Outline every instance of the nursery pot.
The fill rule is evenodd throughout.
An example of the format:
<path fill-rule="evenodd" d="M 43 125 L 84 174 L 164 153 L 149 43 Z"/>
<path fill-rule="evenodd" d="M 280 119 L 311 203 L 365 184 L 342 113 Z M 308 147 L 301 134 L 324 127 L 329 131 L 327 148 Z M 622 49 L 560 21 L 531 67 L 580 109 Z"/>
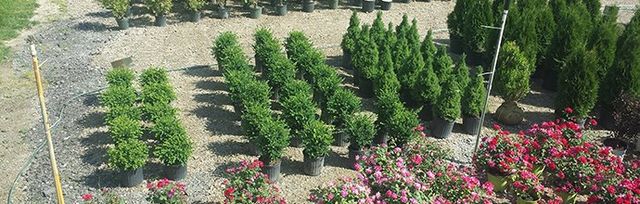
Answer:
<path fill-rule="evenodd" d="M 116 21 L 118 25 L 118 28 L 121 30 L 125 30 L 129 28 L 129 19 L 126 17 L 122 18 L 116 18 Z"/>
<path fill-rule="evenodd" d="M 223 7 L 219 7 L 218 10 L 218 14 L 220 19 L 225 19 L 229 18 L 229 10 L 227 8 Z"/>
<path fill-rule="evenodd" d="M 141 166 L 140 168 L 132 170 L 121 171 L 121 185 L 124 187 L 133 187 L 139 185 L 143 180 L 143 169 Z"/>
<path fill-rule="evenodd" d="M 348 154 L 349 158 L 350 166 L 352 168 L 354 168 L 354 164 L 357 162 L 356 157 L 356 156 L 361 155 L 363 155 L 364 151 L 360 149 L 355 149 L 349 148 Z"/>
<path fill-rule="evenodd" d="M 332 9 L 337 9 L 339 4 L 339 0 L 329 0 L 329 8 Z"/>
<path fill-rule="evenodd" d="M 432 105 L 430 104 L 424 104 L 422 107 L 422 108 L 418 114 L 420 119 L 420 120 L 425 121 L 431 121 L 433 119 L 431 111 L 432 109 Z"/>
<path fill-rule="evenodd" d="M 450 35 L 450 46 L 449 48 L 452 53 L 461 55 L 464 51 L 464 41 L 462 37 L 463 36 L 454 35 Z"/>
<path fill-rule="evenodd" d="M 291 136 L 290 142 L 290 146 L 293 147 L 302 147 L 302 138 L 298 136 L 293 136 L 292 138 Z"/>
<path fill-rule="evenodd" d="M 263 156 L 261 156 L 260 159 L 264 164 L 262 168 L 262 172 L 268 176 L 269 180 L 275 182 L 279 181 L 280 177 L 281 162 L 280 160 L 274 161 L 270 159 Z"/>
<path fill-rule="evenodd" d="M 180 165 L 171 165 L 165 166 L 165 170 L 166 178 L 176 181 L 181 180 L 185 178 L 187 173 L 187 166 L 184 164 Z"/>
<path fill-rule="evenodd" d="M 375 7 L 375 1 L 373 0 L 364 0 L 362 4 L 362 11 L 368 13 L 373 11 Z"/>
<path fill-rule="evenodd" d="M 193 22 L 199 22 L 201 18 L 201 12 L 199 11 L 193 11 L 190 16 L 190 20 Z"/>
<path fill-rule="evenodd" d="M 362 6 L 363 0 L 350 0 L 350 4 L 353 6 L 360 7 Z"/>
<path fill-rule="evenodd" d="M 334 140 L 333 144 L 336 146 L 344 147 L 348 145 L 349 143 L 349 138 L 347 134 L 342 132 L 339 133 L 335 134 L 334 135 Z"/>
<path fill-rule="evenodd" d="M 314 10 L 315 5 L 315 1 L 311 0 L 304 0 L 303 3 L 303 11 L 309 13 L 313 12 Z"/>
<path fill-rule="evenodd" d="M 504 176 L 495 175 L 491 173 L 487 173 L 488 181 L 492 183 L 494 186 L 493 190 L 495 191 L 493 192 L 501 192 L 505 190 L 509 182 L 508 178 Z"/>
<path fill-rule="evenodd" d="M 310 158 L 306 155 L 304 155 L 304 162 L 303 160 L 304 166 L 304 171 L 307 175 L 314 176 L 320 175 L 323 167 L 324 165 L 324 161 L 325 157 L 311 158 Z"/>
<path fill-rule="evenodd" d="M 166 16 L 164 15 L 157 15 L 156 17 L 155 15 L 155 20 L 154 25 L 159 27 L 163 27 L 167 25 L 166 20 Z"/>
<path fill-rule="evenodd" d="M 540 199 L 534 200 L 526 200 L 519 197 L 518 197 L 516 201 L 516 204 L 537 204 L 539 200 Z"/>
<path fill-rule="evenodd" d="M 276 5 L 276 15 L 279 16 L 283 16 L 287 14 L 287 5 L 285 4 L 281 5 Z"/>
<path fill-rule="evenodd" d="M 465 132 L 472 135 L 476 135 L 481 124 L 480 123 L 480 119 L 479 117 L 469 116 L 463 116 L 463 125 Z"/>
<path fill-rule="evenodd" d="M 454 121 L 448 121 L 439 117 L 435 117 L 432 123 L 432 132 L 433 137 L 441 139 L 445 139 L 448 138 L 451 133 L 453 129 L 454 123 Z"/>
<path fill-rule="evenodd" d="M 360 95 L 364 98 L 371 98 L 374 96 L 373 87 L 373 82 L 370 80 L 365 78 L 360 75 L 358 76 L 359 80 L 358 79 L 359 85 L 358 83 L 359 88 L 358 91 Z"/>
<path fill-rule="evenodd" d="M 628 144 L 626 141 L 616 138 L 608 138 L 603 141 L 603 143 L 604 145 L 612 148 L 612 153 L 620 157 L 624 157 L 629 145 Z"/>
<path fill-rule="evenodd" d="M 500 105 L 496 111 L 495 114 L 496 119 L 502 123 L 506 125 L 515 125 L 519 124 L 523 121 L 524 117 L 524 111 L 519 107 L 518 106 L 516 102 L 509 101 L 511 102 L 505 102 Z"/>
<path fill-rule="evenodd" d="M 385 11 L 392 9 L 391 8 L 392 1 L 390 0 L 384 0 L 382 1 L 381 1 L 380 5 L 380 9 L 382 10 L 386 10 Z"/>
<path fill-rule="evenodd" d="M 409 3 L 412 1 L 410 0 L 400 0 L 400 2 L 405 3 Z"/>
<path fill-rule="evenodd" d="M 261 7 L 256 7 L 252 8 L 252 9 L 250 13 L 250 18 L 254 19 L 258 19 L 261 16 L 263 8 Z"/>
<path fill-rule="evenodd" d="M 572 204 L 576 202 L 576 200 L 577 194 L 575 193 L 561 192 L 556 193 L 562 198 L 564 204 Z"/>

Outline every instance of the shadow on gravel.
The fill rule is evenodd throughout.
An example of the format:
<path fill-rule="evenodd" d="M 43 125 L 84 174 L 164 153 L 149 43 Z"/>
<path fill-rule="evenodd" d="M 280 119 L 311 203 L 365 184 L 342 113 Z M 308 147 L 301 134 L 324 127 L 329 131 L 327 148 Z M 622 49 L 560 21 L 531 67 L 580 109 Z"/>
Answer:
<path fill-rule="evenodd" d="M 90 107 L 97 107 L 101 106 L 100 102 L 99 97 L 98 97 L 100 93 L 93 93 L 95 94 L 90 94 L 85 96 L 83 101 L 83 105 Z"/>
<path fill-rule="evenodd" d="M 342 56 L 327 56 L 325 62 L 327 64 L 335 67 L 339 67 L 342 68 L 343 66 L 342 60 L 343 62 Z"/>
<path fill-rule="evenodd" d="M 82 127 L 87 128 L 95 128 L 103 126 L 105 122 L 104 118 L 106 114 L 103 112 L 93 112 L 86 114 L 79 120 L 78 119 L 78 124 L 82 125 Z"/>
<path fill-rule="evenodd" d="M 106 11 L 101 11 L 97 12 L 91 12 L 86 14 L 85 16 L 93 17 L 108 18 L 113 17 L 111 13 L 112 12 Z"/>
<path fill-rule="evenodd" d="M 224 83 L 219 81 L 213 81 L 209 80 L 207 81 L 200 81 L 196 83 L 196 88 L 201 89 L 207 90 L 218 91 L 227 90 L 228 88 L 227 84 Z"/>
<path fill-rule="evenodd" d="M 207 148 L 213 153 L 217 155 L 224 156 L 228 156 L 237 155 L 241 154 L 249 156 L 256 156 L 250 153 L 252 149 L 251 148 L 248 143 L 231 140 L 225 140 L 227 141 L 219 142 L 212 142 L 207 145 Z"/>
<path fill-rule="evenodd" d="M 91 175 L 86 176 L 81 179 L 83 180 L 85 185 L 96 189 L 106 188 L 117 187 L 119 183 L 119 179 L 114 171 L 106 169 L 97 169 L 90 174 Z"/>
<path fill-rule="evenodd" d="M 350 162 L 348 155 L 340 155 L 333 151 L 330 151 L 329 155 L 325 157 L 325 166 L 341 167 L 342 168 L 351 169 L 353 165 Z"/>
<path fill-rule="evenodd" d="M 81 157 L 83 162 L 95 166 L 99 166 L 104 163 L 106 163 L 107 159 L 105 155 L 107 154 L 107 149 L 106 145 L 112 142 L 107 132 L 103 131 L 96 131 L 85 138 L 81 138 L 81 144 L 86 147 L 88 147 L 84 154 Z"/>
<path fill-rule="evenodd" d="M 455 133 L 463 134 L 467 134 L 464 129 L 463 124 L 459 123 L 454 123 L 454 126 L 452 132 Z"/>
<path fill-rule="evenodd" d="M 99 32 L 103 32 L 108 30 L 108 27 L 104 24 L 96 22 L 80 22 L 74 26 L 73 25 L 74 29 L 81 31 L 88 31 Z"/>
<path fill-rule="evenodd" d="M 286 157 L 282 159 L 281 164 L 281 170 L 284 178 L 290 175 L 296 175 L 294 174 L 302 175 L 306 175 L 303 171 L 303 165 L 304 165 L 303 161 L 300 161 L 292 160 Z"/>
<path fill-rule="evenodd" d="M 240 162 L 227 162 L 225 163 L 218 163 L 214 164 L 216 167 L 212 173 L 214 174 L 212 175 L 224 177 L 226 174 L 226 170 L 232 167 L 236 167 L 240 165 Z"/>
<path fill-rule="evenodd" d="M 240 119 L 238 114 L 232 111 L 228 110 L 222 108 L 217 101 L 230 100 L 226 95 L 216 94 L 199 94 L 195 96 L 196 100 L 202 103 L 210 103 L 206 105 L 200 105 L 191 112 L 200 118 L 208 118 L 207 126 L 207 130 L 215 134 L 230 135 L 238 135 L 242 134 L 242 132 L 239 124 L 235 122 Z"/>
<path fill-rule="evenodd" d="M 519 103 L 524 104 L 532 105 L 532 106 L 549 108 L 553 109 L 555 108 L 554 106 L 555 92 L 546 90 L 542 88 L 541 84 L 537 83 L 532 83 L 531 88 L 532 92 L 526 95 L 526 97 L 519 101 Z"/>
<path fill-rule="evenodd" d="M 222 72 L 218 70 L 216 65 L 216 69 L 215 69 L 208 65 L 196 65 L 194 66 L 184 68 L 185 70 L 183 73 L 190 76 L 205 77 L 217 77 L 222 76 Z"/>

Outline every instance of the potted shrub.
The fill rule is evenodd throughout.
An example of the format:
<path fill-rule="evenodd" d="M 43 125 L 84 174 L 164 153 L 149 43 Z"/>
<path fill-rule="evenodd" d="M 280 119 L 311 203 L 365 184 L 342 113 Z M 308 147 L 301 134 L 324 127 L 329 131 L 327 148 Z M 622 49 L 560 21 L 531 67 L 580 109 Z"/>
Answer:
<path fill-rule="evenodd" d="M 349 4 L 356 7 L 361 7 L 362 5 L 363 0 L 349 0 Z"/>
<path fill-rule="evenodd" d="M 434 72 L 440 81 L 440 83 L 443 83 L 446 78 L 453 73 L 453 69 L 452 68 L 453 64 L 453 60 L 451 58 L 447 53 L 446 47 L 442 46 L 438 46 L 438 49 L 433 60 L 433 62 L 432 67 Z"/>
<path fill-rule="evenodd" d="M 315 5 L 315 1 L 313 0 L 304 0 L 302 1 L 303 3 L 303 11 L 308 13 L 312 13 L 314 11 Z"/>
<path fill-rule="evenodd" d="M 349 156 L 350 162 L 355 163 L 356 161 L 356 155 L 362 155 L 365 149 L 370 146 L 376 133 L 374 122 L 370 116 L 360 113 L 354 115 L 346 120 L 345 128 L 342 130 L 350 139 L 350 144 L 348 148 L 349 152 Z"/>
<path fill-rule="evenodd" d="M 335 69 L 326 65 L 322 65 L 318 67 L 317 74 L 314 78 L 313 83 L 314 94 L 313 95 L 315 101 L 320 107 L 322 111 L 327 111 L 326 106 L 327 102 L 332 95 L 339 89 L 341 89 L 341 85 L 343 78 L 337 73 Z"/>
<path fill-rule="evenodd" d="M 412 93 L 412 97 L 417 98 L 417 102 L 422 106 L 422 108 L 419 115 L 420 119 L 426 121 L 431 119 L 431 111 L 441 91 L 440 81 L 432 68 L 431 64 L 427 64 L 422 71 L 418 78 L 414 87 L 411 91 Z"/>
<path fill-rule="evenodd" d="M 184 204 L 188 203 L 188 196 L 186 190 L 185 184 L 168 180 L 165 178 L 160 180 L 153 182 L 147 184 L 148 194 L 146 200 L 153 204 L 169 204 L 167 203 L 176 204 Z"/>
<path fill-rule="evenodd" d="M 368 13 L 372 12 L 375 8 L 375 0 L 362 0 L 362 11 L 366 13 Z"/>
<path fill-rule="evenodd" d="M 168 75 L 166 70 L 163 68 L 150 68 L 143 71 L 139 78 L 140 84 L 143 87 L 154 84 L 162 84 L 169 83 Z"/>
<path fill-rule="evenodd" d="M 393 116 L 394 112 L 404 108 L 402 104 L 399 99 L 398 93 L 393 91 L 394 90 L 383 89 L 377 97 L 377 99 L 375 102 L 375 111 L 377 115 L 376 125 L 378 129 L 376 135 L 374 139 L 374 143 L 379 145 L 387 143 L 388 137 L 390 133 L 389 130 L 389 122 Z"/>
<path fill-rule="evenodd" d="M 186 0 L 186 3 L 189 10 L 191 11 L 190 16 L 190 20 L 193 22 L 198 22 L 201 18 L 201 9 L 205 6 L 206 2 L 205 0 Z"/>
<path fill-rule="evenodd" d="M 390 119 L 387 123 L 390 139 L 389 143 L 395 146 L 402 148 L 409 142 L 419 134 L 413 129 L 418 126 L 419 122 L 418 118 L 416 113 L 412 111 L 405 108 L 402 108 L 395 111 Z"/>
<path fill-rule="evenodd" d="M 117 23 L 120 30 L 125 30 L 129 28 L 129 21 L 128 17 L 130 13 L 130 5 L 129 0 L 101 0 L 100 2 L 102 3 L 104 7 L 111 10 L 112 14 L 115 18 Z"/>
<path fill-rule="evenodd" d="M 271 57 L 271 55 L 275 55 L 279 53 L 282 49 L 280 43 L 276 40 L 271 31 L 265 28 L 259 28 L 254 35 L 255 41 L 254 47 L 255 57 L 255 70 L 258 72 L 263 72 L 264 67 L 267 59 Z"/>
<path fill-rule="evenodd" d="M 380 9 L 386 11 L 390 10 L 391 8 L 392 0 L 381 0 L 380 5 Z"/>
<path fill-rule="evenodd" d="M 449 137 L 453 128 L 456 119 L 460 117 L 461 113 L 461 100 L 462 92 L 459 88 L 459 86 L 454 77 L 445 78 L 442 86 L 442 90 L 436 102 L 433 107 L 434 119 L 432 123 L 432 135 L 437 138 L 443 139 Z"/>
<path fill-rule="evenodd" d="M 473 157 L 473 162 L 476 169 L 486 172 L 488 179 L 494 186 L 494 191 L 499 192 L 504 191 L 508 185 L 510 179 L 508 178 L 517 171 L 521 156 L 521 150 L 522 146 L 518 144 L 520 141 L 515 141 L 514 137 L 510 136 L 508 132 L 499 130 L 499 133 L 492 137 L 484 137 L 477 151 Z"/>
<path fill-rule="evenodd" d="M 478 66 L 474 69 L 476 69 L 475 73 L 477 73 L 471 80 L 465 90 L 462 99 L 462 108 L 463 124 L 465 132 L 469 134 L 476 135 L 481 127 L 480 121 L 480 117 L 484 109 L 484 105 L 486 93 L 486 89 L 484 83 L 484 79 L 480 73 L 483 68 Z"/>
<path fill-rule="evenodd" d="M 329 154 L 330 148 L 329 147 L 333 140 L 332 135 L 332 128 L 331 128 L 318 120 L 313 120 L 306 123 L 301 133 L 301 137 L 303 138 L 304 148 L 303 152 L 304 158 L 304 169 L 305 173 L 312 176 L 316 176 L 320 174 L 323 166 L 324 166 L 324 160 L 325 156 Z"/>
<path fill-rule="evenodd" d="M 148 148 L 142 141 L 131 139 L 130 140 L 124 141 L 113 147 L 108 150 L 108 160 L 109 166 L 117 171 L 121 175 L 120 181 L 122 186 L 127 187 L 133 187 L 141 183 L 143 179 L 143 169 L 148 157 Z"/>
<path fill-rule="evenodd" d="M 266 201 L 270 201 L 274 203 L 286 203 L 285 199 L 281 197 L 279 188 L 275 185 L 272 182 L 266 175 L 260 172 L 260 170 L 263 166 L 262 162 L 258 160 L 248 161 L 242 160 L 239 165 L 226 169 L 225 180 L 223 183 L 225 188 L 224 193 L 224 203 L 257 203 Z"/>
<path fill-rule="evenodd" d="M 133 139 L 139 139 L 142 134 L 143 134 L 141 125 L 139 120 L 132 119 L 126 116 L 119 116 L 109 122 L 109 134 L 111 138 L 116 145 L 128 140 Z"/>
<path fill-rule="evenodd" d="M 291 139 L 290 144 L 294 147 L 300 147 L 303 141 L 302 134 L 303 129 L 304 131 L 304 125 L 311 121 L 316 120 L 316 107 L 312 100 L 311 96 L 300 92 L 291 96 L 285 98 L 281 100 L 282 112 L 282 117 L 285 121 L 291 130 Z"/>
<path fill-rule="evenodd" d="M 329 8 L 332 9 L 337 9 L 339 5 L 339 2 L 341 1 L 337 0 L 330 0 L 328 2 L 329 4 Z"/>
<path fill-rule="evenodd" d="M 227 7 L 227 0 L 219 0 L 218 5 L 218 15 L 220 19 L 225 19 L 229 18 L 229 11 Z"/>
<path fill-rule="evenodd" d="M 381 91 L 385 89 L 391 90 L 395 92 L 399 92 L 401 85 L 395 73 L 391 52 L 388 46 L 384 46 L 379 65 L 380 75 L 374 79 L 373 83 L 373 87 L 375 96 L 379 96 Z"/>
<path fill-rule="evenodd" d="M 561 70 L 558 83 L 558 92 L 555 101 L 555 105 L 557 115 L 561 115 L 562 111 L 567 107 L 571 107 L 573 109 L 570 116 L 579 124 L 584 127 L 584 124 L 589 114 L 596 104 L 599 84 L 598 75 L 597 71 L 598 71 L 595 52 L 591 51 L 587 51 L 585 47 L 576 48 L 569 57 L 565 68 Z"/>
<path fill-rule="evenodd" d="M 280 90 L 287 82 L 295 79 L 296 74 L 295 65 L 281 53 L 275 53 L 265 62 L 264 66 L 265 70 L 263 75 L 271 87 L 273 91 L 274 100 L 278 100 L 280 95 Z"/>
<path fill-rule="evenodd" d="M 144 105 L 148 104 L 161 103 L 169 104 L 176 99 L 176 96 L 172 86 L 167 83 L 158 83 L 144 86 L 143 87 L 140 96 L 142 104 Z"/>
<path fill-rule="evenodd" d="M 173 5 L 173 1 L 171 0 L 145 0 L 145 5 L 147 5 L 152 14 L 155 15 L 155 20 L 154 25 L 156 26 L 163 27 L 167 25 L 166 20 L 166 15 L 168 15 L 171 10 Z"/>
<path fill-rule="evenodd" d="M 257 0 L 251 0 L 252 8 L 250 14 L 250 18 L 255 19 L 259 18 L 260 17 L 262 13 L 263 7 L 259 6 Z"/>
<path fill-rule="evenodd" d="M 275 4 L 276 11 L 276 15 L 279 16 L 283 16 L 287 14 L 287 7 L 286 0 L 276 0 L 276 6 Z"/>
<path fill-rule="evenodd" d="M 487 50 L 486 46 L 490 30 L 481 27 L 485 25 L 492 25 L 494 21 L 492 13 L 491 4 L 490 0 L 479 0 L 477 1 L 471 1 L 465 2 L 463 18 L 462 30 L 463 38 L 466 42 L 465 52 L 468 56 L 468 61 L 470 65 L 483 65 L 483 58 L 484 54 Z"/>
<path fill-rule="evenodd" d="M 539 178 L 533 173 L 527 170 L 521 170 L 515 174 L 513 183 L 512 184 L 513 190 L 517 197 L 516 204 L 536 204 L 539 200 L 544 191 L 544 186 L 540 182 Z"/>
<path fill-rule="evenodd" d="M 447 26 L 449 31 L 450 45 L 449 47 L 451 52 L 457 54 L 463 54 L 466 45 L 463 33 L 463 29 L 465 24 L 464 21 L 464 17 L 468 0 L 461 0 L 456 2 L 453 11 L 448 15 L 447 20 Z"/>
<path fill-rule="evenodd" d="M 165 139 L 155 148 L 154 153 L 155 156 L 162 161 L 165 166 L 165 171 L 166 177 L 172 180 L 181 180 L 186 176 L 187 172 L 187 162 L 192 153 L 192 143 L 189 138 L 186 134 L 176 134 L 178 135 L 173 135 Z"/>
<path fill-rule="evenodd" d="M 636 151 L 640 150 L 640 110 L 640 98 L 634 97 L 629 94 L 623 94 L 612 104 L 614 105 L 613 112 L 614 126 L 612 130 L 613 132 L 612 144 L 610 145 L 604 144 L 607 146 L 612 147 L 614 154 L 619 156 L 623 156 L 628 148 L 635 142 L 636 146 Z"/>
<path fill-rule="evenodd" d="M 369 98 L 373 96 L 373 84 L 372 80 L 376 78 L 379 73 L 378 70 L 378 63 L 379 53 L 377 49 L 377 44 L 370 38 L 369 25 L 364 25 L 357 42 L 356 47 L 356 51 L 352 57 L 352 62 L 355 70 L 354 75 L 354 81 L 357 81 L 357 85 L 359 86 L 359 91 L 362 96 L 366 98 Z"/>
<path fill-rule="evenodd" d="M 353 11 L 350 19 L 349 26 L 347 29 L 347 33 L 344 34 L 341 42 L 341 46 L 343 53 L 343 57 L 342 62 L 343 66 L 347 69 L 353 69 L 351 62 L 352 55 L 355 53 L 356 48 L 356 44 L 360 35 L 360 23 L 356 11 Z"/>
<path fill-rule="evenodd" d="M 260 126 L 258 132 L 259 133 L 258 142 L 259 148 L 261 155 L 259 159 L 264 163 L 264 167 L 262 167 L 262 172 L 268 175 L 269 180 L 276 182 L 280 179 L 280 170 L 281 160 L 284 148 L 288 146 L 290 137 L 289 133 L 290 131 L 284 122 L 278 119 L 265 120 Z"/>
<path fill-rule="evenodd" d="M 108 108 L 112 108 L 124 106 L 129 107 L 134 107 L 136 102 L 137 96 L 136 92 L 134 88 L 130 86 L 109 86 L 100 96 L 100 100 L 102 105 Z"/>
<path fill-rule="evenodd" d="M 496 111 L 495 116 L 497 120 L 506 125 L 516 125 L 522 122 L 524 118 L 524 111 L 520 108 L 516 102 L 526 96 L 529 91 L 529 81 L 532 70 L 531 64 L 521 52 L 514 42 L 507 42 L 503 47 L 498 62 L 499 62 L 494 84 L 497 92 L 504 100 L 504 101 Z"/>
<path fill-rule="evenodd" d="M 301 94 L 305 95 L 311 98 L 313 94 L 311 86 L 305 81 L 296 79 L 297 80 L 291 80 L 285 83 L 285 84 L 280 91 L 281 93 L 281 99 L 283 100 L 287 98 L 292 96 Z"/>
<path fill-rule="evenodd" d="M 272 120 L 272 113 L 269 107 L 269 104 L 261 103 L 250 103 L 245 106 L 246 107 L 241 117 L 241 126 L 245 133 L 245 136 L 248 141 L 249 149 L 250 153 L 254 155 L 261 155 L 257 144 L 260 133 L 260 125 L 264 123 L 269 120 Z"/>
<path fill-rule="evenodd" d="M 415 102 L 416 97 L 411 95 L 412 90 L 416 89 L 416 81 L 423 76 L 419 75 L 425 67 L 425 64 L 420 53 L 420 49 L 418 46 L 412 45 L 410 49 L 410 53 L 418 53 L 416 54 L 409 55 L 404 64 L 398 71 L 398 78 L 401 84 L 401 88 L 400 95 L 403 101 L 407 106 L 411 108 L 416 108 L 420 106 L 416 100 Z"/>
<path fill-rule="evenodd" d="M 322 119 L 325 123 L 334 125 L 338 131 L 335 132 L 335 145 L 340 146 L 346 146 L 348 143 L 348 135 L 343 132 L 347 118 L 352 117 L 353 114 L 359 111 L 361 106 L 361 102 L 359 98 L 352 92 L 344 88 L 340 88 L 327 100 L 327 106 L 326 111 L 322 112 Z"/>
<path fill-rule="evenodd" d="M 107 74 L 106 78 L 107 80 L 107 84 L 110 86 L 125 86 L 129 87 L 132 86 L 132 82 L 134 78 L 135 78 L 134 73 L 131 69 L 123 67 L 119 67 L 121 68 L 114 68 L 110 70 Z"/>

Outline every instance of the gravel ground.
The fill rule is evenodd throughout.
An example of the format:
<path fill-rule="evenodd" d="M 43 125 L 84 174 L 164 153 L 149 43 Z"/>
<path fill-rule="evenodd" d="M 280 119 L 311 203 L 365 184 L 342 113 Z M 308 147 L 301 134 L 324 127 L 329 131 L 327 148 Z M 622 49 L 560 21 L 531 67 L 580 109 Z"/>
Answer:
<path fill-rule="evenodd" d="M 238 123 L 238 116 L 233 110 L 221 74 L 214 65 L 210 50 L 211 42 L 220 32 L 233 31 L 237 33 L 247 54 L 253 55 L 251 48 L 253 31 L 259 27 L 269 27 L 278 38 L 282 39 L 292 30 L 304 31 L 315 44 L 324 50 L 330 64 L 339 65 L 341 51 L 338 45 L 347 27 L 351 12 L 346 8 L 335 10 L 318 9 L 315 13 L 303 13 L 295 9 L 283 17 L 265 15 L 256 20 L 240 17 L 223 20 L 211 18 L 212 13 L 208 12 L 200 23 L 180 22 L 181 16 L 169 16 L 169 26 L 161 28 L 151 26 L 153 18 L 147 15 L 134 15 L 131 29 L 124 31 L 112 31 L 116 25 L 109 13 L 91 0 L 69 1 L 69 18 L 51 23 L 38 29 L 34 36 L 39 40 L 40 60 L 46 61 L 43 70 L 47 85 L 47 100 L 53 122 L 59 117 L 59 110 L 66 105 L 66 113 L 54 132 L 56 151 L 67 202 L 72 203 L 79 202 L 81 194 L 107 187 L 135 203 L 143 202 L 146 191 L 142 185 L 135 188 L 120 188 L 105 163 L 109 140 L 103 122 L 104 111 L 100 106 L 95 93 L 73 99 L 74 96 L 105 86 L 104 76 L 112 61 L 129 56 L 133 58 L 133 69 L 139 72 L 150 66 L 161 66 L 169 69 L 191 68 L 169 73 L 179 99 L 174 104 L 180 111 L 179 115 L 195 145 L 193 156 L 188 164 L 189 174 L 186 180 L 191 201 L 201 203 L 222 202 L 222 174 L 225 168 L 242 160 L 256 158 L 245 154 L 247 146 Z M 283 164 L 283 178 L 280 183 L 284 196 L 292 203 L 304 203 L 310 190 L 338 177 L 354 175 L 346 163 L 346 148 L 334 147 L 322 175 L 315 177 L 304 176 L 301 171 L 302 155 L 300 148 L 288 148 Z M 392 10 L 384 13 L 384 21 L 399 24 L 403 13 L 417 19 L 420 32 L 424 35 L 427 29 L 446 29 L 446 15 L 452 10 L 454 2 L 435 1 L 406 4 L 394 4 Z M 54 198 L 48 160 L 44 150 L 37 158 L 21 180 L 21 189 L 26 189 L 26 197 L 16 203 L 52 203 Z M 521 103 L 527 114 L 526 124 L 512 129 L 523 129 L 531 123 L 550 119 L 554 94 L 543 91 L 534 84 L 533 92 Z M 453 134 L 449 139 L 436 141 L 453 150 L 452 160 L 464 163 L 469 161 L 475 137 L 462 133 L 458 123 Z M 27 45 L 20 43 L 16 48 L 16 54 L 13 63 L 15 72 L 27 72 L 31 69 Z M 40 124 L 35 124 L 27 134 L 32 146 L 37 146 L 42 140 Z M 158 161 L 151 161 L 146 168 L 147 179 L 159 178 Z M 374 13 L 359 13 L 361 22 L 371 23 L 375 17 Z M 489 112 L 493 112 L 499 106 L 501 99 L 491 96 Z M 638 4 L 635 0 L 604 1 L 603 4 Z M 448 37 L 446 33 L 436 33 L 436 41 L 446 43 Z M 629 18 L 629 12 L 623 11 L 621 15 L 622 22 Z M 493 122 L 490 116 L 485 123 L 485 131 Z M 371 106 L 372 101 L 366 100 L 365 105 Z M 347 84 L 350 79 L 347 73 Z"/>

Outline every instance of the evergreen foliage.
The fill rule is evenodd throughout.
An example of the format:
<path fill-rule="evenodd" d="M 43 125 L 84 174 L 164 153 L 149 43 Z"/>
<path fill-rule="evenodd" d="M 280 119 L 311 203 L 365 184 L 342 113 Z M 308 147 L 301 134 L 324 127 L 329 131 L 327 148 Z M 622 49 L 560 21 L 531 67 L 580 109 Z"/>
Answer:
<path fill-rule="evenodd" d="M 595 52 L 586 50 L 585 46 L 581 46 L 572 51 L 567 61 L 567 66 L 561 71 L 559 80 L 558 93 L 556 97 L 556 112 L 559 113 L 563 111 L 566 107 L 570 107 L 575 111 L 572 113 L 580 118 L 586 117 L 596 104 L 598 89 L 598 66 Z"/>
<path fill-rule="evenodd" d="M 504 44 L 498 60 L 498 65 L 494 82 L 494 85 L 497 93 L 507 102 L 514 102 L 519 100 L 526 96 L 529 91 L 529 80 L 532 69 L 532 66 L 527 59 L 514 42 L 509 41 Z"/>
<path fill-rule="evenodd" d="M 347 33 L 344 34 L 341 42 L 341 46 L 343 51 L 343 54 L 348 55 L 352 55 L 355 51 L 357 41 L 360 35 L 360 22 L 356 11 L 354 10 L 350 18 L 349 26 L 347 29 Z"/>
<path fill-rule="evenodd" d="M 442 82 L 442 90 L 436 102 L 433 107 L 433 111 L 435 116 L 448 121 L 454 121 L 461 116 L 461 101 L 462 91 L 459 89 L 460 85 L 456 81 L 454 77 L 449 78 L 445 78 Z"/>
<path fill-rule="evenodd" d="M 441 82 L 443 82 L 445 78 L 446 79 L 452 74 L 453 70 L 452 65 L 453 65 L 453 61 L 447 53 L 447 49 L 443 46 L 439 46 L 434 59 L 433 64 L 433 70 L 436 75 L 440 81 Z"/>
<path fill-rule="evenodd" d="M 484 82 L 484 78 L 480 74 L 476 74 L 476 75 L 472 77 L 468 85 L 464 91 L 464 94 L 462 98 L 462 115 L 470 117 L 480 117 L 484 107 L 484 101 L 486 94 L 486 90 Z M 476 73 L 480 73 L 482 71 L 482 67 L 477 66 L 476 68 Z"/>

